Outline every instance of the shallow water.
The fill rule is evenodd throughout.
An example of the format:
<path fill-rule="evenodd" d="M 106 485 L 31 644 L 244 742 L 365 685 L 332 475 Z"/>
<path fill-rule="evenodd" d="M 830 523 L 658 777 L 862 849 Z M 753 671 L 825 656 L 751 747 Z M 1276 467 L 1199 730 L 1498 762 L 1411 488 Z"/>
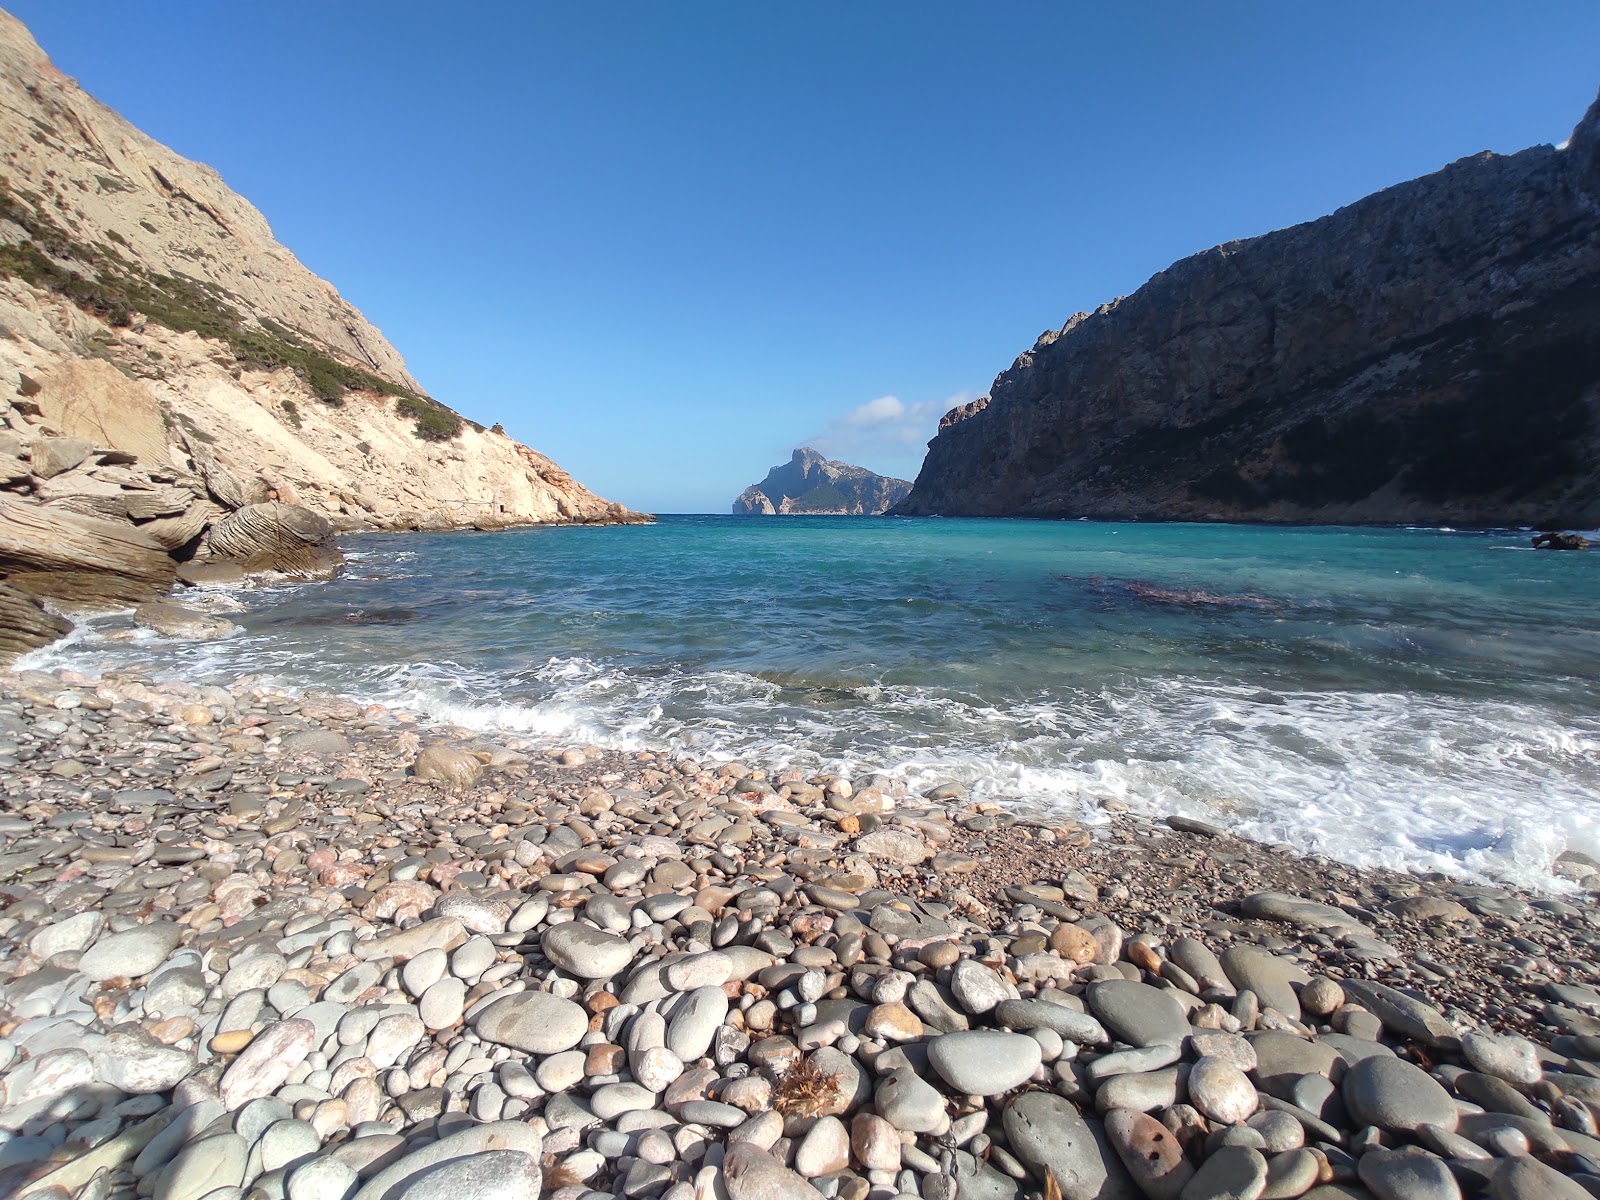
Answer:
<path fill-rule="evenodd" d="M 510 729 L 621 747 L 670 746 L 700 755 L 901 773 L 917 785 L 954 778 L 1021 808 L 1095 820 L 1108 799 L 1154 815 L 1184 811 L 1261 839 L 1348 860 L 1547 885 L 1552 858 L 1566 846 L 1600 856 L 1600 720 L 1593 689 L 1600 672 L 1600 554 L 1532 552 L 1525 533 L 1473 534 L 1426 530 L 804 518 L 669 517 L 652 527 L 530 529 L 498 534 L 372 535 L 349 539 L 350 571 L 332 584 L 240 592 L 242 634 L 211 645 L 107 640 L 128 618 L 109 618 L 31 661 L 87 669 L 138 662 L 187 680 L 225 680 L 249 671 L 414 708 L 470 727 Z"/>

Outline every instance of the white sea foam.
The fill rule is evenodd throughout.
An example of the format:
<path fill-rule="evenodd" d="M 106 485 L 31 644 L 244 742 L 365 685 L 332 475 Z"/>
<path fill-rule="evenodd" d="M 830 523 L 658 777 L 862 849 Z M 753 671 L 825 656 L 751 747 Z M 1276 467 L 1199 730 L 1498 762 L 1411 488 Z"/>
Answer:
<path fill-rule="evenodd" d="M 666 747 L 701 757 L 851 772 L 882 771 L 918 789 L 953 780 L 1026 813 L 1063 815 L 1098 825 L 1115 806 L 1156 817 L 1177 812 L 1217 822 L 1247 837 L 1360 865 L 1439 871 L 1542 888 L 1561 887 L 1551 865 L 1565 848 L 1600 855 L 1595 799 L 1600 789 L 1600 720 L 1562 724 L 1537 707 L 1444 697 L 1336 691 L 1274 692 L 1185 678 L 1003 706 L 914 688 L 868 685 L 831 706 L 741 671 L 631 673 L 581 657 L 554 658 L 511 690 L 539 690 L 543 698 L 519 702 L 501 682 L 451 664 L 406 667 L 363 691 L 364 698 L 403 705 L 439 720 L 479 731 L 503 730 L 628 750 Z"/>

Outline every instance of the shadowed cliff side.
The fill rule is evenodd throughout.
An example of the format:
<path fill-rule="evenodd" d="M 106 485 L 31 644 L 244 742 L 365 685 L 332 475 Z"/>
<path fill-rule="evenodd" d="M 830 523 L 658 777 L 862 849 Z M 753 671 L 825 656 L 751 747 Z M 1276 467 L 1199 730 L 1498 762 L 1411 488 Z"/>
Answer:
<path fill-rule="evenodd" d="M 1302 225 L 1207 250 L 1166 269 L 1135 292 L 1046 334 L 995 380 L 989 396 L 946 414 L 909 497 L 894 510 L 903 514 L 1339 522 L 1600 523 L 1600 106 L 1597 100 L 1564 149 L 1542 146 L 1509 156 L 1481 153 Z"/>

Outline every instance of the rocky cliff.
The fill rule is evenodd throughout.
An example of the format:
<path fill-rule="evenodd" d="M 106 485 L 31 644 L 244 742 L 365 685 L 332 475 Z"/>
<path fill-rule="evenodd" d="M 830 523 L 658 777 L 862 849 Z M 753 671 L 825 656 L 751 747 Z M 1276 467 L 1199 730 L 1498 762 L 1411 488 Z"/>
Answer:
<path fill-rule="evenodd" d="M 182 561 L 218 556 L 225 545 L 255 564 L 299 562 L 302 533 L 318 546 L 320 570 L 332 562 L 330 531 L 641 520 L 589 492 L 543 455 L 462 418 L 421 391 L 396 350 L 349 304 L 275 240 L 263 216 L 207 167 L 188 161 L 140 132 L 56 70 L 19 21 L 0 11 L 0 490 L 0 574 L 32 595 L 67 601 L 128 600 L 166 585 Z M 274 545 L 242 552 L 244 534 L 267 529 Z M 222 519 L 248 507 L 256 512 L 213 537 Z"/>
<path fill-rule="evenodd" d="M 733 515 L 879 515 L 906 496 L 912 487 L 909 481 L 881 476 L 860 467 L 828 459 L 811 448 L 795 449 L 790 462 L 773 467 L 762 482 L 745 489 L 732 505 Z"/>
<path fill-rule="evenodd" d="M 1597 100 L 1564 148 L 1540 147 L 1509 156 L 1482 153 L 1359 201 L 1321 220 L 1205 251 L 1158 274 L 1137 291 L 1048 333 L 995 380 L 989 396 L 946 414 L 902 513 L 1335 522 L 1600 523 L 1600 105 Z"/>

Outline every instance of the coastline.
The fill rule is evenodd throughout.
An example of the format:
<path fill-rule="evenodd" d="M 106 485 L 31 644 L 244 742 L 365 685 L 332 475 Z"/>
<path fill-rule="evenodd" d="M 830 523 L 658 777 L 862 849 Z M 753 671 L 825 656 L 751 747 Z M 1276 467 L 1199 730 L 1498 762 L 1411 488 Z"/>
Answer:
<path fill-rule="evenodd" d="M 237 1195 L 374 1197 L 451 1159 L 518 1193 L 559 1196 L 861 1197 L 913 1192 L 927 1200 L 1034 1195 L 1135 1195 L 1124 1164 L 1157 1126 L 1183 1145 L 1165 1180 L 1231 1169 L 1268 1180 L 1259 1194 L 1349 1196 L 1422 1158 L 1497 1195 L 1600 1167 L 1591 1095 L 1600 1088 L 1600 998 L 1592 912 L 1578 901 L 1303 859 L 1178 820 L 1176 830 L 1118 816 L 1101 839 L 1074 825 L 1017 821 L 952 789 L 914 797 L 871 775 L 847 781 L 571 746 L 542 752 L 533 742 L 427 725 L 410 714 L 313 694 L 290 697 L 242 680 L 227 688 L 25 673 L 0 676 L 0 786 L 4 786 L 4 983 L 5 1175 L 13 1194 L 201 1197 L 237 1175 Z"/>

